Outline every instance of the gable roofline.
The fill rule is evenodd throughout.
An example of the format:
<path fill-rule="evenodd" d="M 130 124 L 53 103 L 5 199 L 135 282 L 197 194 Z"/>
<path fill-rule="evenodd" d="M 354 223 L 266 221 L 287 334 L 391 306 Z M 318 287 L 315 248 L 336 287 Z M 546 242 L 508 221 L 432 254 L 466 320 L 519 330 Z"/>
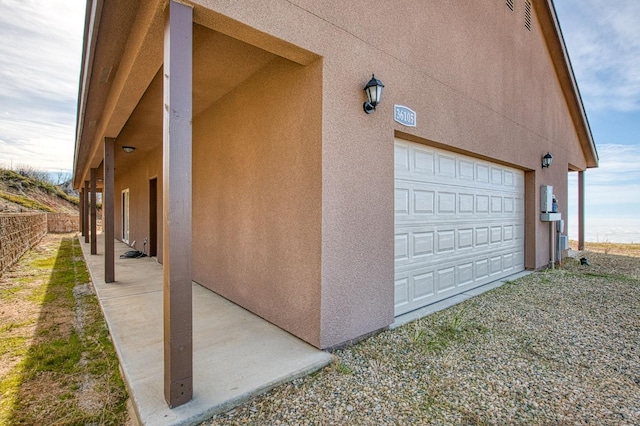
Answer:
<path fill-rule="evenodd" d="M 533 3 L 551 56 L 575 126 L 585 155 L 587 168 L 593 168 L 598 167 L 599 159 L 597 151 L 580 92 L 577 84 L 560 25 L 557 16 L 553 0 L 534 0 Z"/>

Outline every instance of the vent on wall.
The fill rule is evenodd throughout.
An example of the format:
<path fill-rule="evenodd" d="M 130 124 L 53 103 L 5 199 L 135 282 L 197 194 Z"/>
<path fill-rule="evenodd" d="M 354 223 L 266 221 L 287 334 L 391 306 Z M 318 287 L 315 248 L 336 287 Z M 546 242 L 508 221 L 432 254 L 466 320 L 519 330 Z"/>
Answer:
<path fill-rule="evenodd" d="M 516 0 L 506 0 L 506 4 L 508 8 L 512 11 L 514 11 L 514 1 Z"/>
<path fill-rule="evenodd" d="M 532 29 L 532 14 L 531 3 L 529 0 L 525 0 L 525 26 L 530 32 Z"/>

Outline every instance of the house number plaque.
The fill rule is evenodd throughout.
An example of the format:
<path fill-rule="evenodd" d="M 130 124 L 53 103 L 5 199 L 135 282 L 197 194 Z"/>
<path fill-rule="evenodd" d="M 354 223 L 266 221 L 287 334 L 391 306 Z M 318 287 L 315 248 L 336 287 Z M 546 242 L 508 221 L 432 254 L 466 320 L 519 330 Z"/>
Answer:
<path fill-rule="evenodd" d="M 394 120 L 399 123 L 405 126 L 412 127 L 416 127 L 416 112 L 407 107 L 400 105 L 394 105 Z"/>

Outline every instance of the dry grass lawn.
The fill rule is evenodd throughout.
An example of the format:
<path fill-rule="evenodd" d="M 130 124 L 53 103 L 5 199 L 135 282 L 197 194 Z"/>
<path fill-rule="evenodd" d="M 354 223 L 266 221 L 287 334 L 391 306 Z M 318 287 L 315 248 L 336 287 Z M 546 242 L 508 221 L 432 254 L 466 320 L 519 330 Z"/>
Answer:
<path fill-rule="evenodd" d="M 637 345 L 640 328 L 640 245 L 587 244 L 587 250 L 579 255 L 588 258 L 590 266 L 581 265 L 577 259 L 568 259 L 556 270 L 535 273 L 430 316 L 335 352 L 337 362 L 314 375 L 283 385 L 236 408 L 206 421 L 205 425 L 344 424 L 384 425 L 401 424 L 640 424 L 640 352 Z M 71 235 L 49 235 L 0 278 L 0 424 L 127 424 L 126 392 L 119 375 L 118 364 L 76 238 Z"/>
<path fill-rule="evenodd" d="M 587 242 L 585 245 L 585 251 L 590 252 L 621 255 L 623 256 L 640 257 L 640 244 L 603 243 Z M 577 241 L 571 240 L 570 242 L 570 246 L 573 250 L 577 250 L 578 245 Z"/>
<path fill-rule="evenodd" d="M 33 249 L 26 253 L 20 261 L 0 277 L 0 425 L 32 424 L 36 425 L 121 424 L 127 422 L 125 405 L 127 395 L 119 373 L 117 360 L 83 260 L 79 243 L 74 235 L 49 234 Z"/>

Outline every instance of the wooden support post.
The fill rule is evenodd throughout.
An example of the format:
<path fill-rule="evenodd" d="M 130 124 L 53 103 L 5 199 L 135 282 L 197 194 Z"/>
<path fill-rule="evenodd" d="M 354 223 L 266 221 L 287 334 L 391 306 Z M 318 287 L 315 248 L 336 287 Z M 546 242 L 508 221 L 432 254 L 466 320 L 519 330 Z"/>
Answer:
<path fill-rule="evenodd" d="M 84 201 L 85 199 L 84 188 L 81 187 L 79 193 L 79 201 L 78 205 L 79 209 L 79 228 L 81 236 L 85 236 L 84 217 Z"/>
<path fill-rule="evenodd" d="M 102 201 L 103 213 L 103 224 L 104 242 L 105 246 L 104 250 L 105 256 L 104 260 L 105 272 L 105 282 L 110 283 L 115 281 L 114 234 L 115 225 L 114 224 L 114 203 L 115 199 L 114 190 L 114 151 L 115 139 L 106 137 L 104 141 L 104 185 Z"/>
<path fill-rule="evenodd" d="M 96 179 L 97 169 L 91 167 L 90 172 L 90 214 L 91 218 L 90 247 L 90 254 L 97 254 L 97 213 L 96 209 L 97 197 Z"/>
<path fill-rule="evenodd" d="M 84 208 L 83 223 L 84 223 L 83 227 L 85 230 L 84 237 L 85 235 L 85 243 L 90 243 L 89 216 L 90 215 L 89 208 L 90 185 L 90 181 L 86 180 L 85 179 L 84 192 L 85 197 L 83 198 Z"/>
<path fill-rule="evenodd" d="M 578 171 L 578 202 L 579 206 L 578 217 L 578 226 L 579 230 L 578 241 L 578 250 L 584 250 L 585 246 L 585 182 L 584 171 Z"/>
<path fill-rule="evenodd" d="M 192 322 L 192 269 L 191 265 L 192 237 L 192 89 L 192 51 L 193 11 L 191 7 L 170 0 L 164 34 L 164 97 L 163 120 L 164 126 L 163 149 L 163 261 L 164 339 L 164 392 L 166 401 L 171 409 L 191 400 L 193 395 Z"/>

